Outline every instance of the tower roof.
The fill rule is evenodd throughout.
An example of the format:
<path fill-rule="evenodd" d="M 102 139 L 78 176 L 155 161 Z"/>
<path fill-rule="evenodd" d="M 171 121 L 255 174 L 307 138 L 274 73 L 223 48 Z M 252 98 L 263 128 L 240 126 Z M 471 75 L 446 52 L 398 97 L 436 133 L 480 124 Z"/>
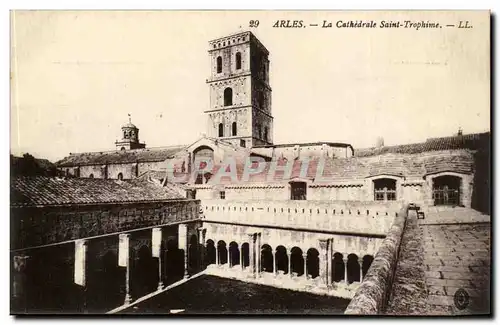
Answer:
<path fill-rule="evenodd" d="M 131 114 L 128 114 L 129 122 L 122 126 L 122 128 L 133 128 L 137 129 L 137 127 L 133 124 L 131 122 Z"/>
<path fill-rule="evenodd" d="M 126 123 L 126 124 L 121 127 L 123 128 L 133 128 L 137 129 L 137 127 L 133 124 L 130 122 Z"/>

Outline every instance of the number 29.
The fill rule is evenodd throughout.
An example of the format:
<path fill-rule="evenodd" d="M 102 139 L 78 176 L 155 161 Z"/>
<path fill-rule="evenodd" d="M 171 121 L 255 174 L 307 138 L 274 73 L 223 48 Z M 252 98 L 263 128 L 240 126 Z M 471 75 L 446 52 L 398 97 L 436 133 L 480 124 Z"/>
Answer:
<path fill-rule="evenodd" d="M 253 28 L 251 27 L 254 27 L 255 28 L 259 26 L 259 20 L 250 20 L 249 23 L 249 27 Z"/>

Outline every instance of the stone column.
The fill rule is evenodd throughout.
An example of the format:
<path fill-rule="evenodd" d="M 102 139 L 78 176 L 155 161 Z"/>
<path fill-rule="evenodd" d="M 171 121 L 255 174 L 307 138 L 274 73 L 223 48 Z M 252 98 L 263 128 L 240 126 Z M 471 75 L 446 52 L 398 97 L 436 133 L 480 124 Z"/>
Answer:
<path fill-rule="evenodd" d="M 333 280 L 333 254 L 333 238 L 330 238 L 327 252 L 327 286 L 330 287 L 332 286 Z"/>
<path fill-rule="evenodd" d="M 188 266 L 188 257 L 189 259 L 188 253 L 189 247 L 187 231 L 187 225 L 185 224 L 179 224 L 178 229 L 178 245 L 179 249 L 183 249 L 184 253 L 184 278 L 188 278 L 189 277 Z"/>
<path fill-rule="evenodd" d="M 274 269 L 273 267 L 274 276 L 276 277 L 278 273 L 278 267 L 277 260 L 276 255 L 275 257 L 276 252 L 272 252 L 273 260 Z"/>
<path fill-rule="evenodd" d="M 16 311 L 26 310 L 27 306 L 27 279 L 26 272 L 29 256 L 22 255 L 20 256 L 13 256 L 13 282 L 12 293 L 16 306 L 15 304 Z"/>
<path fill-rule="evenodd" d="M 252 234 L 248 234 L 249 240 L 249 263 L 250 273 L 253 274 L 254 274 L 255 270 L 255 237 L 253 233 Z"/>
<path fill-rule="evenodd" d="M 348 284 L 348 267 L 347 269 L 348 263 L 347 263 L 348 261 L 347 254 L 346 252 L 343 256 L 343 260 L 345 269 L 344 278 L 345 283 Z"/>
<path fill-rule="evenodd" d="M 360 283 L 363 282 L 363 263 L 362 259 L 358 259 L 358 261 L 360 268 Z"/>
<path fill-rule="evenodd" d="M 75 284 L 85 287 L 86 285 L 86 271 L 87 249 L 88 249 L 87 240 L 76 240 L 75 243 L 75 247 L 74 270 L 74 280 Z"/>
<path fill-rule="evenodd" d="M 205 252 L 206 246 L 205 248 L 206 232 L 206 228 L 198 228 L 198 238 L 200 242 L 200 252 L 199 257 L 200 259 L 199 264 L 201 267 L 201 269 L 205 269 L 206 265 L 205 264 Z"/>
<path fill-rule="evenodd" d="M 240 242 L 239 249 L 240 253 L 239 258 L 240 256 L 240 267 L 243 271 L 244 269 L 244 264 L 243 266 L 244 262 L 243 257 L 242 245 Z"/>
<path fill-rule="evenodd" d="M 216 265 L 218 268 L 219 264 L 219 253 L 218 246 L 217 244 L 213 245 L 215 246 L 216 258 Z"/>
<path fill-rule="evenodd" d="M 256 236 L 256 259 L 257 260 L 256 267 L 256 277 L 260 277 L 261 269 L 262 268 L 261 263 L 261 233 L 257 233 Z"/>
<path fill-rule="evenodd" d="M 303 253 L 302 256 L 303 256 L 304 264 L 304 277 L 307 281 L 307 253 Z"/>
<path fill-rule="evenodd" d="M 231 259 L 230 246 L 227 246 L 227 260 L 228 268 L 231 268 L 232 264 L 231 266 Z"/>
<path fill-rule="evenodd" d="M 319 242 L 320 251 L 319 256 L 319 265 L 320 271 L 319 269 L 320 282 L 321 286 L 327 286 L 328 284 L 327 276 L 328 262 L 328 246 L 329 240 L 327 239 L 320 239 Z"/>
<path fill-rule="evenodd" d="M 129 246 L 130 240 L 130 234 L 119 234 L 119 258 L 118 260 L 119 266 L 126 268 L 125 277 L 125 295 L 124 304 L 127 305 L 133 300 L 130 294 L 130 269 L 131 265 L 130 260 Z"/>
<path fill-rule="evenodd" d="M 158 262 L 158 278 L 159 276 L 157 290 L 162 290 L 163 288 L 163 277 L 162 266 L 163 268 L 162 261 L 162 254 L 161 250 L 162 240 L 162 228 L 153 228 L 152 231 L 152 256 L 153 258 L 157 258 Z"/>
<path fill-rule="evenodd" d="M 291 251 L 290 249 L 290 253 L 288 256 L 288 251 L 287 249 L 288 263 L 288 270 L 289 276 L 291 279 L 292 275 L 291 258 L 292 256 Z"/>

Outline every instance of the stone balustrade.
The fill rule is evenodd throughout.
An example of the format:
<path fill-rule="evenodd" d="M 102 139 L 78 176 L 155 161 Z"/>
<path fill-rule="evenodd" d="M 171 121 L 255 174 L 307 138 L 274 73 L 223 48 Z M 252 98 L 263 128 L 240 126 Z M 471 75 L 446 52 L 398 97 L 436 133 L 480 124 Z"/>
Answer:
<path fill-rule="evenodd" d="M 403 203 L 389 203 L 346 201 L 265 201 L 259 200 L 247 201 L 203 200 L 201 204 L 204 221 L 239 224 L 250 224 L 256 226 L 264 226 L 327 231 L 381 235 L 386 235 L 392 224 L 397 211 L 401 209 Z"/>

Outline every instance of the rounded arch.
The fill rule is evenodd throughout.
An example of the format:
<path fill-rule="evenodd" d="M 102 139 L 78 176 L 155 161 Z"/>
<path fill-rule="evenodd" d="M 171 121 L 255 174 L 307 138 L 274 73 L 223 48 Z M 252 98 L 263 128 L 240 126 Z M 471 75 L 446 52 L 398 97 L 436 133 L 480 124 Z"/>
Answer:
<path fill-rule="evenodd" d="M 222 57 L 220 56 L 219 55 L 216 59 L 216 69 L 217 73 L 221 73 L 222 71 Z"/>
<path fill-rule="evenodd" d="M 206 145 L 202 145 L 193 150 L 193 155 L 195 159 L 198 158 L 204 158 L 213 159 L 214 151 L 215 150 L 211 147 Z"/>
<path fill-rule="evenodd" d="M 194 170 L 198 171 L 196 174 L 195 184 L 202 184 L 207 182 L 211 175 L 210 170 L 204 170 L 213 163 L 214 159 L 214 149 L 206 145 L 202 145 L 193 150 L 193 160 Z"/>
<path fill-rule="evenodd" d="M 261 263 L 262 271 L 265 272 L 274 272 L 274 262 L 272 249 L 270 245 L 266 244 L 263 244 L 261 248 Z"/>
<path fill-rule="evenodd" d="M 243 264 L 243 268 L 248 267 L 250 264 L 249 245 L 249 243 L 243 243 L 241 246 L 241 251 Z"/>
<path fill-rule="evenodd" d="M 232 136 L 237 136 L 237 124 L 236 122 L 232 122 Z"/>
<path fill-rule="evenodd" d="M 350 284 L 354 282 L 359 282 L 360 280 L 360 266 L 358 260 L 358 256 L 355 254 L 350 254 L 348 255 L 347 266 L 347 283 Z"/>
<path fill-rule="evenodd" d="M 225 241 L 221 240 L 217 242 L 217 250 L 219 265 L 223 265 L 227 263 L 228 263 L 228 251 L 227 246 Z"/>
<path fill-rule="evenodd" d="M 369 269 L 374 259 L 375 258 L 371 255 L 366 255 L 363 257 L 362 268 L 362 272 L 364 278 L 368 272 Z"/>
<path fill-rule="evenodd" d="M 224 106 L 232 106 L 233 104 L 233 92 L 232 88 L 228 87 L 224 89 Z"/>
<path fill-rule="evenodd" d="M 117 178 L 119 180 L 123 180 L 123 175 L 120 171 L 120 173 L 118 173 Z"/>
<path fill-rule="evenodd" d="M 334 254 L 333 259 L 332 268 L 333 266 L 333 281 L 335 282 L 339 282 L 345 279 L 345 267 L 343 259 L 343 254 L 337 252 L 337 253 Z"/>
<path fill-rule="evenodd" d="M 229 258 L 230 256 L 229 266 L 232 267 L 236 265 L 240 265 L 240 251 L 239 247 L 237 243 L 233 241 L 229 245 Z"/>
<path fill-rule="evenodd" d="M 241 57 L 241 52 L 237 52 L 236 55 L 236 68 L 237 70 L 241 69 L 242 65 L 241 62 L 242 64 Z"/>
<path fill-rule="evenodd" d="M 95 176 L 91 173 L 89 176 L 89 178 L 93 179 L 94 177 Z"/>
<path fill-rule="evenodd" d="M 293 247 L 290 251 L 290 255 L 291 261 L 290 266 L 291 264 L 291 269 L 292 275 L 294 272 L 298 276 L 302 276 L 304 273 L 304 261 L 303 252 L 301 248 L 297 247 Z"/>
<path fill-rule="evenodd" d="M 217 263 L 216 262 L 216 253 L 215 244 L 213 240 L 209 239 L 206 242 L 206 248 L 205 261 L 205 265 L 209 265 Z"/>
<path fill-rule="evenodd" d="M 319 276 L 319 254 L 318 250 L 314 248 L 310 248 L 307 252 L 307 271 L 311 278 L 315 278 Z"/>
<path fill-rule="evenodd" d="M 224 127 L 223 123 L 219 123 L 218 126 L 218 137 L 223 137 L 224 135 Z"/>
<path fill-rule="evenodd" d="M 281 245 L 280 245 L 276 247 L 275 257 L 276 261 L 276 268 L 278 272 L 282 270 L 284 274 L 289 273 L 288 258 L 287 251 L 285 247 Z"/>

